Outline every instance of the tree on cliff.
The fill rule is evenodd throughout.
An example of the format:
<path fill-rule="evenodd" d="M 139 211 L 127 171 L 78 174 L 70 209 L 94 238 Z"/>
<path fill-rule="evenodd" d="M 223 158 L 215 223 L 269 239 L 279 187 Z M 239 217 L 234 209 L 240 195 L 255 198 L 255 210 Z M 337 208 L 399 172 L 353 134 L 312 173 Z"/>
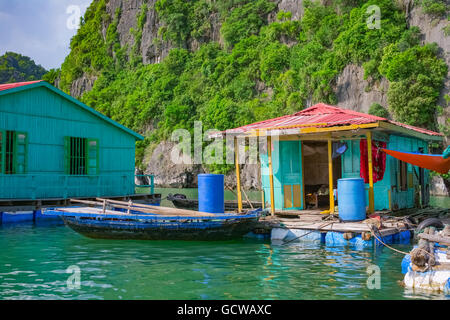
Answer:
<path fill-rule="evenodd" d="M 8 83 L 28 81 L 38 80 L 42 79 L 43 75 L 48 72 L 40 65 L 36 65 L 35 62 L 28 57 L 17 53 L 11 52 L 7 52 L 2 56 L 0 56 L 0 83 Z"/>

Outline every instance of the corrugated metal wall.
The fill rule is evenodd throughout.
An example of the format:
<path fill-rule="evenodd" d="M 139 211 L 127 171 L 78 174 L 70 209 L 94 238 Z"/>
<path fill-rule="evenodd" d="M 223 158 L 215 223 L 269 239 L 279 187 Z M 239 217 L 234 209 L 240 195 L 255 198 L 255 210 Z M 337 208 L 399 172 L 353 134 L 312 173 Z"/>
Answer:
<path fill-rule="evenodd" d="M 27 90 L 0 96 L 0 129 L 26 132 L 28 137 L 27 170 L 25 175 L 1 175 L 0 184 L 0 198 L 23 199 L 86 196 L 109 196 L 129 194 L 134 194 L 134 173 L 135 137 L 113 125 L 84 110 L 72 102 L 44 87 L 38 87 Z M 66 176 L 64 168 L 64 136 L 95 138 L 99 140 L 99 164 L 100 174 L 96 176 Z"/>

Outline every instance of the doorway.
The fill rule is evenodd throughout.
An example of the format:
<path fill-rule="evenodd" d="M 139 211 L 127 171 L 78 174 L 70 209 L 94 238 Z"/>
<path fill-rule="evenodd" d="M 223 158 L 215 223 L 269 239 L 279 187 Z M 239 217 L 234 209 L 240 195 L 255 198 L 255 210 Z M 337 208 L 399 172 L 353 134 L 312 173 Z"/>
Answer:
<path fill-rule="evenodd" d="M 325 210 L 330 208 L 330 192 L 334 192 L 334 190 L 329 191 L 329 176 L 328 153 L 328 142 L 318 141 L 303 141 L 303 162 L 304 178 L 305 200 L 305 209 L 314 209 Z M 341 157 L 339 156 L 332 160 L 333 172 L 333 189 L 337 189 L 337 180 L 342 177 L 341 162 Z"/>

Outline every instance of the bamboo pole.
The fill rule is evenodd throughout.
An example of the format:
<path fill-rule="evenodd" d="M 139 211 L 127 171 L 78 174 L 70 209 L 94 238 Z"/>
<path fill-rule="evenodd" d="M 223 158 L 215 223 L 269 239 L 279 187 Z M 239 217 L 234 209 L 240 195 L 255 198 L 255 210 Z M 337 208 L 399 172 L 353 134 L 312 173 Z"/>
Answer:
<path fill-rule="evenodd" d="M 71 202 L 97 206 L 103 207 L 103 199 L 107 205 L 111 205 L 113 207 L 124 209 L 129 209 L 146 213 L 150 213 L 154 214 L 174 216 L 188 216 L 211 217 L 216 215 L 208 213 L 182 209 L 172 208 L 148 205 L 136 203 L 132 203 L 132 207 L 130 207 L 129 203 L 121 201 L 99 198 L 97 198 L 97 201 L 93 201 L 76 199 L 70 199 Z"/>
<path fill-rule="evenodd" d="M 264 211 L 265 207 L 265 201 L 264 188 L 262 188 L 261 193 L 262 203 L 261 201 L 262 205 L 262 208 Z"/>
<path fill-rule="evenodd" d="M 201 216 L 215 216 L 215 214 L 191 210 L 174 208 L 164 207 L 138 203 L 132 202 L 132 210 L 138 211 L 137 208 L 142 208 L 147 209 L 153 211 L 157 213 L 165 214 L 178 215 L 185 215 L 194 216 L 192 215 Z M 124 206 L 128 206 L 130 204 L 127 202 L 115 200 L 105 199 L 107 203 L 112 204 L 116 204 Z M 96 197 L 97 201 L 102 201 L 104 198 L 97 198 Z"/>
<path fill-rule="evenodd" d="M 242 190 L 242 191 L 245 197 L 247 202 L 251 208 L 252 209 L 254 209 L 252 202 L 250 201 L 243 187 Z"/>
<path fill-rule="evenodd" d="M 261 146 L 260 129 L 257 129 L 256 131 L 258 139 L 259 144 L 258 151 L 258 155 L 260 160 L 260 164 L 259 168 L 260 168 L 259 172 L 259 176 L 261 185 L 261 199 L 262 209 L 265 210 L 265 198 L 263 182 L 262 166 L 261 157 L 261 152 L 260 154 Z"/>
<path fill-rule="evenodd" d="M 238 141 L 236 136 L 235 141 L 235 164 L 236 172 L 237 190 L 238 210 L 238 212 L 242 212 L 243 207 L 242 203 L 241 184 L 240 177 L 239 158 L 239 154 Z"/>
<path fill-rule="evenodd" d="M 330 210 L 329 214 L 334 214 L 335 207 L 334 206 L 334 195 L 333 176 L 333 172 L 332 153 L 332 141 L 330 138 L 328 141 L 328 154 L 329 174 L 329 192 Z"/>
<path fill-rule="evenodd" d="M 273 170 L 272 159 L 272 141 L 271 136 L 268 136 L 267 139 L 268 163 L 269 161 L 269 171 L 270 191 L 270 198 L 271 212 L 272 216 L 275 214 L 274 191 Z"/>
<path fill-rule="evenodd" d="M 303 141 L 300 141 L 301 146 L 300 151 L 301 149 L 301 169 L 302 173 L 301 177 L 302 181 L 302 207 L 303 209 L 307 209 L 305 199 L 305 186 L 304 167 L 304 145 Z"/>
<path fill-rule="evenodd" d="M 369 213 L 373 213 L 374 211 L 374 194 L 373 177 L 373 173 L 372 152 L 372 135 L 370 131 L 369 130 L 366 134 L 367 140 L 367 146 L 368 164 L 369 184 Z"/>

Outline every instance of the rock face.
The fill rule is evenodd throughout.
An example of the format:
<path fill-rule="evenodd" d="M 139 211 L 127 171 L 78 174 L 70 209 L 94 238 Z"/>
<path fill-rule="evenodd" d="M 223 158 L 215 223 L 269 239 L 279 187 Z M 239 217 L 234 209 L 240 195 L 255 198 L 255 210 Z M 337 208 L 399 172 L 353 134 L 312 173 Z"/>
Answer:
<path fill-rule="evenodd" d="M 77 98 L 81 97 L 81 95 L 85 92 L 89 91 L 92 89 L 97 78 L 96 76 L 90 76 L 86 74 L 85 74 L 80 78 L 79 78 L 72 83 L 71 88 L 71 95 Z"/>
<path fill-rule="evenodd" d="M 162 25 L 154 8 L 156 0 L 108 0 L 106 6 L 106 10 L 110 17 L 114 18 L 117 8 L 121 13 L 118 21 L 117 30 L 121 47 L 127 46 L 129 51 L 133 47 L 135 40 L 129 29 L 137 27 L 137 18 L 144 2 L 147 3 L 148 9 L 145 23 L 142 32 L 140 51 L 144 64 L 158 63 L 167 55 L 172 46 L 169 42 L 159 40 L 158 30 Z M 372 103 L 378 103 L 387 108 L 387 91 L 390 85 L 386 79 L 373 83 L 364 79 L 364 72 L 362 67 L 352 64 L 345 67 L 341 74 L 337 77 L 334 87 L 338 101 L 337 106 L 367 113 Z M 175 165 L 169 157 L 174 143 L 168 142 L 161 142 L 146 161 L 148 163 L 145 174 L 155 174 L 155 183 L 160 186 L 167 187 L 197 187 L 197 174 L 205 172 L 205 168 L 200 165 Z M 414 0 L 397 0 L 405 12 L 405 18 L 409 26 L 418 26 L 423 34 L 423 43 L 436 42 L 442 50 L 441 55 L 450 66 L 450 42 L 449 37 L 445 36 L 443 29 L 449 22 L 445 19 L 433 19 L 425 15 L 420 7 L 414 4 Z M 220 34 L 221 25 L 218 13 L 213 13 L 209 18 L 210 27 L 201 40 L 189 40 L 184 46 L 191 50 L 196 50 L 202 42 L 215 41 L 223 44 Z M 268 16 L 268 22 L 275 21 L 277 12 L 282 10 L 291 12 L 293 19 L 297 20 L 301 19 L 304 13 L 304 0 L 271 0 L 277 3 L 277 10 Z M 241 170 L 241 178 L 244 189 L 259 188 L 259 165 L 242 165 Z M 97 77 L 92 75 L 84 75 L 72 83 L 71 94 L 76 97 L 80 97 L 84 92 L 91 90 Z M 450 82 L 450 69 L 443 89 L 441 93 L 440 106 L 446 106 L 444 95 L 449 94 Z M 442 115 L 438 117 L 438 122 L 443 125 L 450 116 L 450 108 L 446 107 Z M 436 186 L 432 187 L 433 192 L 442 194 L 444 183 L 434 179 Z M 226 177 L 226 185 L 236 186 L 234 171 Z M 255 89 L 272 95 L 272 89 L 261 84 Z M 323 5 L 331 5 L 332 0 L 319 0 Z M 102 31 L 106 40 L 107 24 Z"/>
<path fill-rule="evenodd" d="M 301 20 L 299 19 L 303 16 L 304 10 L 304 1 L 302 0 L 280 0 L 278 4 L 278 11 L 282 10 L 286 12 L 291 12 L 293 21 L 294 20 Z"/>
<path fill-rule="evenodd" d="M 122 47 L 126 45 L 130 48 L 134 45 L 135 40 L 133 36 L 130 32 L 130 28 L 137 28 L 137 18 L 144 2 L 147 3 L 148 8 L 146 20 L 143 28 L 140 51 L 145 64 L 160 62 L 168 53 L 170 49 L 170 44 L 165 42 L 155 46 L 155 41 L 158 37 L 158 31 L 161 26 L 156 12 L 153 8 L 156 0 L 151 0 L 147 1 L 141 0 L 131 0 L 127 1 L 119 0 L 111 0 L 107 3 L 106 10 L 111 17 L 115 17 L 115 13 L 118 8 L 122 11 L 117 26 L 117 31 L 119 35 L 119 40 Z"/>
<path fill-rule="evenodd" d="M 450 36 L 446 36 L 443 29 L 449 24 L 447 17 L 435 18 L 429 16 L 423 13 L 422 9 L 418 6 L 413 4 L 413 0 L 404 0 L 406 10 L 407 22 L 409 26 L 416 26 L 420 28 L 422 35 L 422 43 L 437 43 L 441 50 L 441 56 L 450 67 Z M 444 125 L 446 121 L 450 118 L 450 108 L 444 98 L 446 95 L 450 94 L 450 69 L 449 67 L 443 90 L 441 90 L 439 105 L 445 106 L 443 114 L 437 117 L 438 124 Z M 448 135 L 445 140 L 447 145 L 450 143 Z"/>
<path fill-rule="evenodd" d="M 145 173 L 154 175 L 155 179 L 155 184 L 161 187 L 186 188 L 197 186 L 197 175 L 205 172 L 201 166 L 202 165 L 187 164 L 176 164 L 171 161 L 171 153 L 175 143 L 167 141 L 159 144 L 154 150 L 149 160 Z"/>
<path fill-rule="evenodd" d="M 442 177 L 436 176 L 434 176 L 431 180 L 431 184 L 430 182 L 431 187 L 430 191 L 432 195 L 439 196 L 450 196 L 450 189 L 448 189 Z"/>
<path fill-rule="evenodd" d="M 378 103 L 387 108 L 387 91 L 389 87 L 388 81 L 384 78 L 379 82 L 372 84 L 368 81 L 364 79 L 364 71 L 362 67 L 352 64 L 345 66 L 343 71 L 337 79 L 335 91 L 338 101 L 337 105 L 343 108 L 348 108 L 360 112 L 367 113 L 371 104 Z"/>
<path fill-rule="evenodd" d="M 160 143 L 154 150 L 151 155 L 146 169 L 144 174 L 151 174 L 155 176 L 155 184 L 160 187 L 175 188 L 196 188 L 198 182 L 197 175 L 208 171 L 202 165 L 194 164 L 175 164 L 171 159 L 171 153 L 175 143 L 167 141 Z M 244 189 L 257 189 L 260 187 L 259 170 L 259 164 L 246 164 L 241 166 L 241 182 Z M 225 185 L 234 188 L 236 185 L 236 180 L 235 173 L 233 171 L 225 177 Z"/>

